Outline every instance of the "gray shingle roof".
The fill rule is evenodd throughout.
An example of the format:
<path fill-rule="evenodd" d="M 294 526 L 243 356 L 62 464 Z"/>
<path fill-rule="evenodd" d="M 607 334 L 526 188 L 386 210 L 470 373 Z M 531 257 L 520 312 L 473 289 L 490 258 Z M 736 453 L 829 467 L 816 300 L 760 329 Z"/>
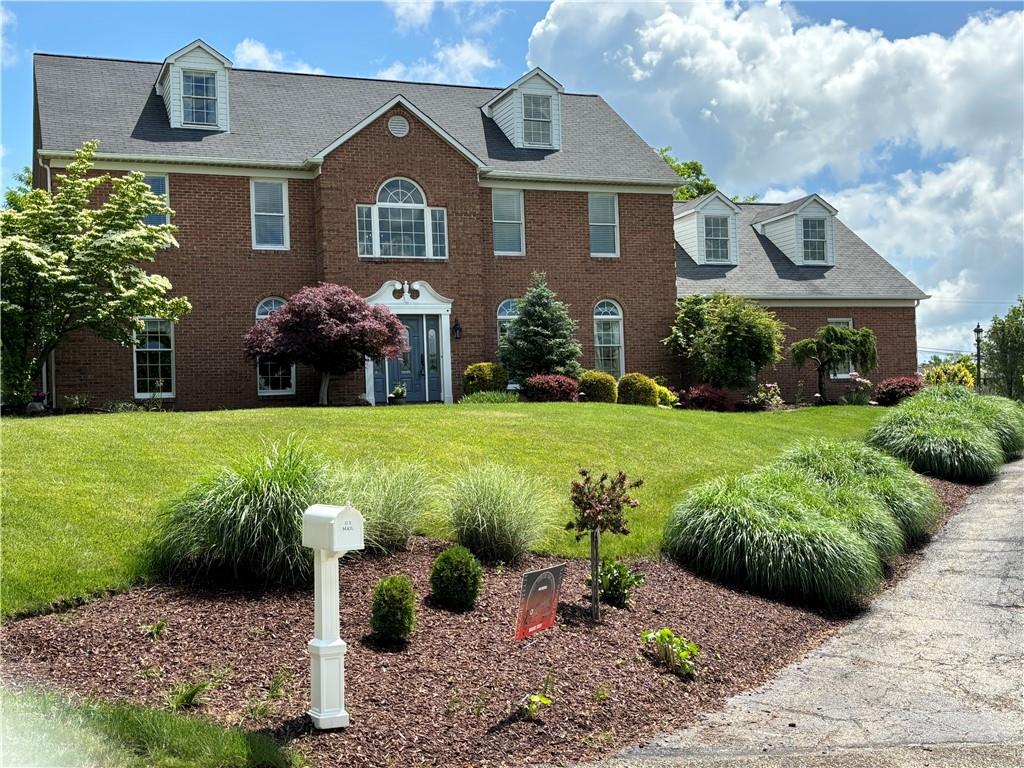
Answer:
<path fill-rule="evenodd" d="M 502 89 L 428 84 L 234 69 L 230 71 L 230 133 L 170 128 L 163 102 L 153 89 L 161 63 L 36 54 L 34 61 L 42 150 L 72 151 L 88 139 L 100 139 L 100 152 L 143 157 L 152 156 L 290 164 L 303 163 L 398 94 L 405 97 L 497 173 L 511 171 L 545 177 L 673 184 L 677 176 L 600 96 L 562 94 L 562 150 L 517 149 L 479 108 Z"/>
<path fill-rule="evenodd" d="M 923 299 L 928 296 L 836 218 L 835 223 L 836 256 L 834 266 L 797 266 L 769 240 L 754 229 L 752 223 L 791 210 L 792 203 L 773 205 L 740 203 L 738 226 L 738 263 L 734 265 L 700 265 L 677 243 L 676 248 L 677 275 L 676 279 L 677 295 L 704 294 L 720 291 L 761 299 Z"/>

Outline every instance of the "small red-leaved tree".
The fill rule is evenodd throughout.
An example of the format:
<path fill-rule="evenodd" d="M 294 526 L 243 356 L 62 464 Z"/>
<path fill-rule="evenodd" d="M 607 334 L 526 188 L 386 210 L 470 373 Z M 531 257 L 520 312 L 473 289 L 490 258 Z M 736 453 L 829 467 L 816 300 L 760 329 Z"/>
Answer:
<path fill-rule="evenodd" d="M 316 286 L 303 288 L 271 315 L 255 324 L 244 337 L 244 350 L 250 359 L 262 358 L 285 364 L 301 363 L 312 367 L 321 375 L 319 405 L 327 405 L 331 376 L 348 374 L 362 368 L 367 357 L 373 359 L 396 357 L 407 349 L 403 323 L 386 307 L 369 304 L 350 288 L 330 283 L 322 283 Z"/>

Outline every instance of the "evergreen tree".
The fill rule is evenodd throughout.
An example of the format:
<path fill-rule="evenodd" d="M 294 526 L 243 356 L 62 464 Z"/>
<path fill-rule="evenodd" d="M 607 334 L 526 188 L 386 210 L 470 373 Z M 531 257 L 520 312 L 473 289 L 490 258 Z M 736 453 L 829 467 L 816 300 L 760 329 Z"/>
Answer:
<path fill-rule="evenodd" d="M 559 374 L 577 378 L 583 372 L 579 362 L 583 350 L 576 338 L 576 323 L 569 315 L 567 305 L 557 300 L 555 293 L 547 286 L 545 273 L 534 273 L 530 287 L 518 303 L 518 315 L 509 323 L 506 333 L 499 343 L 499 358 L 512 380 L 524 382 L 531 376 L 539 374 Z"/>

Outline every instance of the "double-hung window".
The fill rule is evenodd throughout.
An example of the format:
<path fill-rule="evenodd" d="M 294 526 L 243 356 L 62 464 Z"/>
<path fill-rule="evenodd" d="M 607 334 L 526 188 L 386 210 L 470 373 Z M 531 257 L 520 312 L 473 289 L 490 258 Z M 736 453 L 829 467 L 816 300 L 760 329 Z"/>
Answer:
<path fill-rule="evenodd" d="M 183 122 L 188 125 L 211 126 L 218 126 L 217 113 L 216 73 L 211 72 L 185 70 L 182 73 L 182 96 Z"/>
<path fill-rule="evenodd" d="M 803 262 L 826 263 L 826 223 L 824 218 L 803 218 L 802 222 L 803 232 Z"/>
<path fill-rule="evenodd" d="M 394 178 L 384 183 L 379 190 L 376 205 L 358 205 L 356 209 L 357 237 L 357 252 L 359 256 L 385 258 L 445 259 L 448 255 L 447 242 L 448 238 L 446 208 L 428 207 L 422 190 L 412 181 L 402 178 Z"/>
<path fill-rule="evenodd" d="M 144 327 L 142 331 L 136 332 L 133 354 L 134 360 L 134 397 L 139 398 L 173 398 L 175 394 L 174 337 L 174 327 L 172 321 L 156 318 L 143 318 Z"/>
<path fill-rule="evenodd" d="M 493 245 L 495 255 L 524 255 L 524 229 L 523 194 L 521 190 L 492 189 L 492 211 Z"/>
<path fill-rule="evenodd" d="M 601 300 L 596 304 L 594 312 L 595 369 L 611 374 L 617 379 L 622 377 L 624 371 L 623 322 L 621 308 L 612 300 Z"/>
<path fill-rule="evenodd" d="M 162 198 L 165 204 L 169 205 L 168 184 L 168 177 L 165 175 L 145 175 L 143 180 L 149 187 L 151 192 L 158 197 Z M 143 220 L 145 224 L 153 226 L 163 225 L 169 223 L 169 215 L 165 213 L 148 214 Z"/>
<path fill-rule="evenodd" d="M 709 216 L 704 216 L 705 242 L 705 261 L 709 263 L 726 263 L 730 262 L 729 245 L 729 218 L 725 216 Z"/>
<path fill-rule="evenodd" d="M 617 194 L 590 193 L 588 202 L 589 214 L 590 255 L 597 257 L 617 257 L 619 253 L 618 216 Z"/>
<path fill-rule="evenodd" d="M 831 371 L 832 378 L 841 379 L 849 379 L 853 369 L 851 360 L 844 360 L 834 365 Z M 853 320 L 850 318 L 828 318 L 828 325 L 845 328 L 853 328 Z"/>
<path fill-rule="evenodd" d="M 290 395 L 295 393 L 295 365 L 257 358 L 257 374 L 258 392 L 259 396 Z M 264 299 L 258 304 L 255 315 L 256 322 L 264 320 L 286 303 L 284 299 L 279 297 L 269 297 Z"/>
<path fill-rule="evenodd" d="M 552 97 L 548 95 L 542 95 L 523 93 L 523 142 L 528 145 L 543 146 L 552 146 Z"/>
<path fill-rule="evenodd" d="M 285 250 L 289 249 L 289 232 L 287 180 L 263 180 L 254 179 L 251 181 L 252 239 L 253 249 Z"/>

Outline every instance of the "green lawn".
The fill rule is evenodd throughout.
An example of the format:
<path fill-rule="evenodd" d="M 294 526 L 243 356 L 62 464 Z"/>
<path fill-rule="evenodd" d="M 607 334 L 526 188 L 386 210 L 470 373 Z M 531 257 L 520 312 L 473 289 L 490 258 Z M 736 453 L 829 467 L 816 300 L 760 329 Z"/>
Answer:
<path fill-rule="evenodd" d="M 43 609 L 54 602 L 127 587 L 147 576 L 146 543 L 157 509 L 202 474 L 260 448 L 262 438 L 283 439 L 293 433 L 338 461 L 421 461 L 442 479 L 449 471 L 483 460 L 503 462 L 545 478 L 564 500 L 564 514 L 569 518 L 568 485 L 580 464 L 599 470 L 621 470 L 644 479 L 630 537 L 608 537 L 602 549 L 609 554 L 652 554 L 658 551 L 664 519 L 686 488 L 712 476 L 738 473 L 765 462 L 797 440 L 819 435 L 860 439 L 882 410 L 863 407 L 829 407 L 757 414 L 721 414 L 599 404 L 519 404 L 496 406 L 409 406 L 397 408 L 291 408 L 189 413 L 134 413 L 3 420 L 2 428 L 2 590 L 0 608 L 4 616 Z M 563 530 L 550 541 L 549 551 L 570 556 L 584 555 L 586 543 L 578 544 Z"/>

